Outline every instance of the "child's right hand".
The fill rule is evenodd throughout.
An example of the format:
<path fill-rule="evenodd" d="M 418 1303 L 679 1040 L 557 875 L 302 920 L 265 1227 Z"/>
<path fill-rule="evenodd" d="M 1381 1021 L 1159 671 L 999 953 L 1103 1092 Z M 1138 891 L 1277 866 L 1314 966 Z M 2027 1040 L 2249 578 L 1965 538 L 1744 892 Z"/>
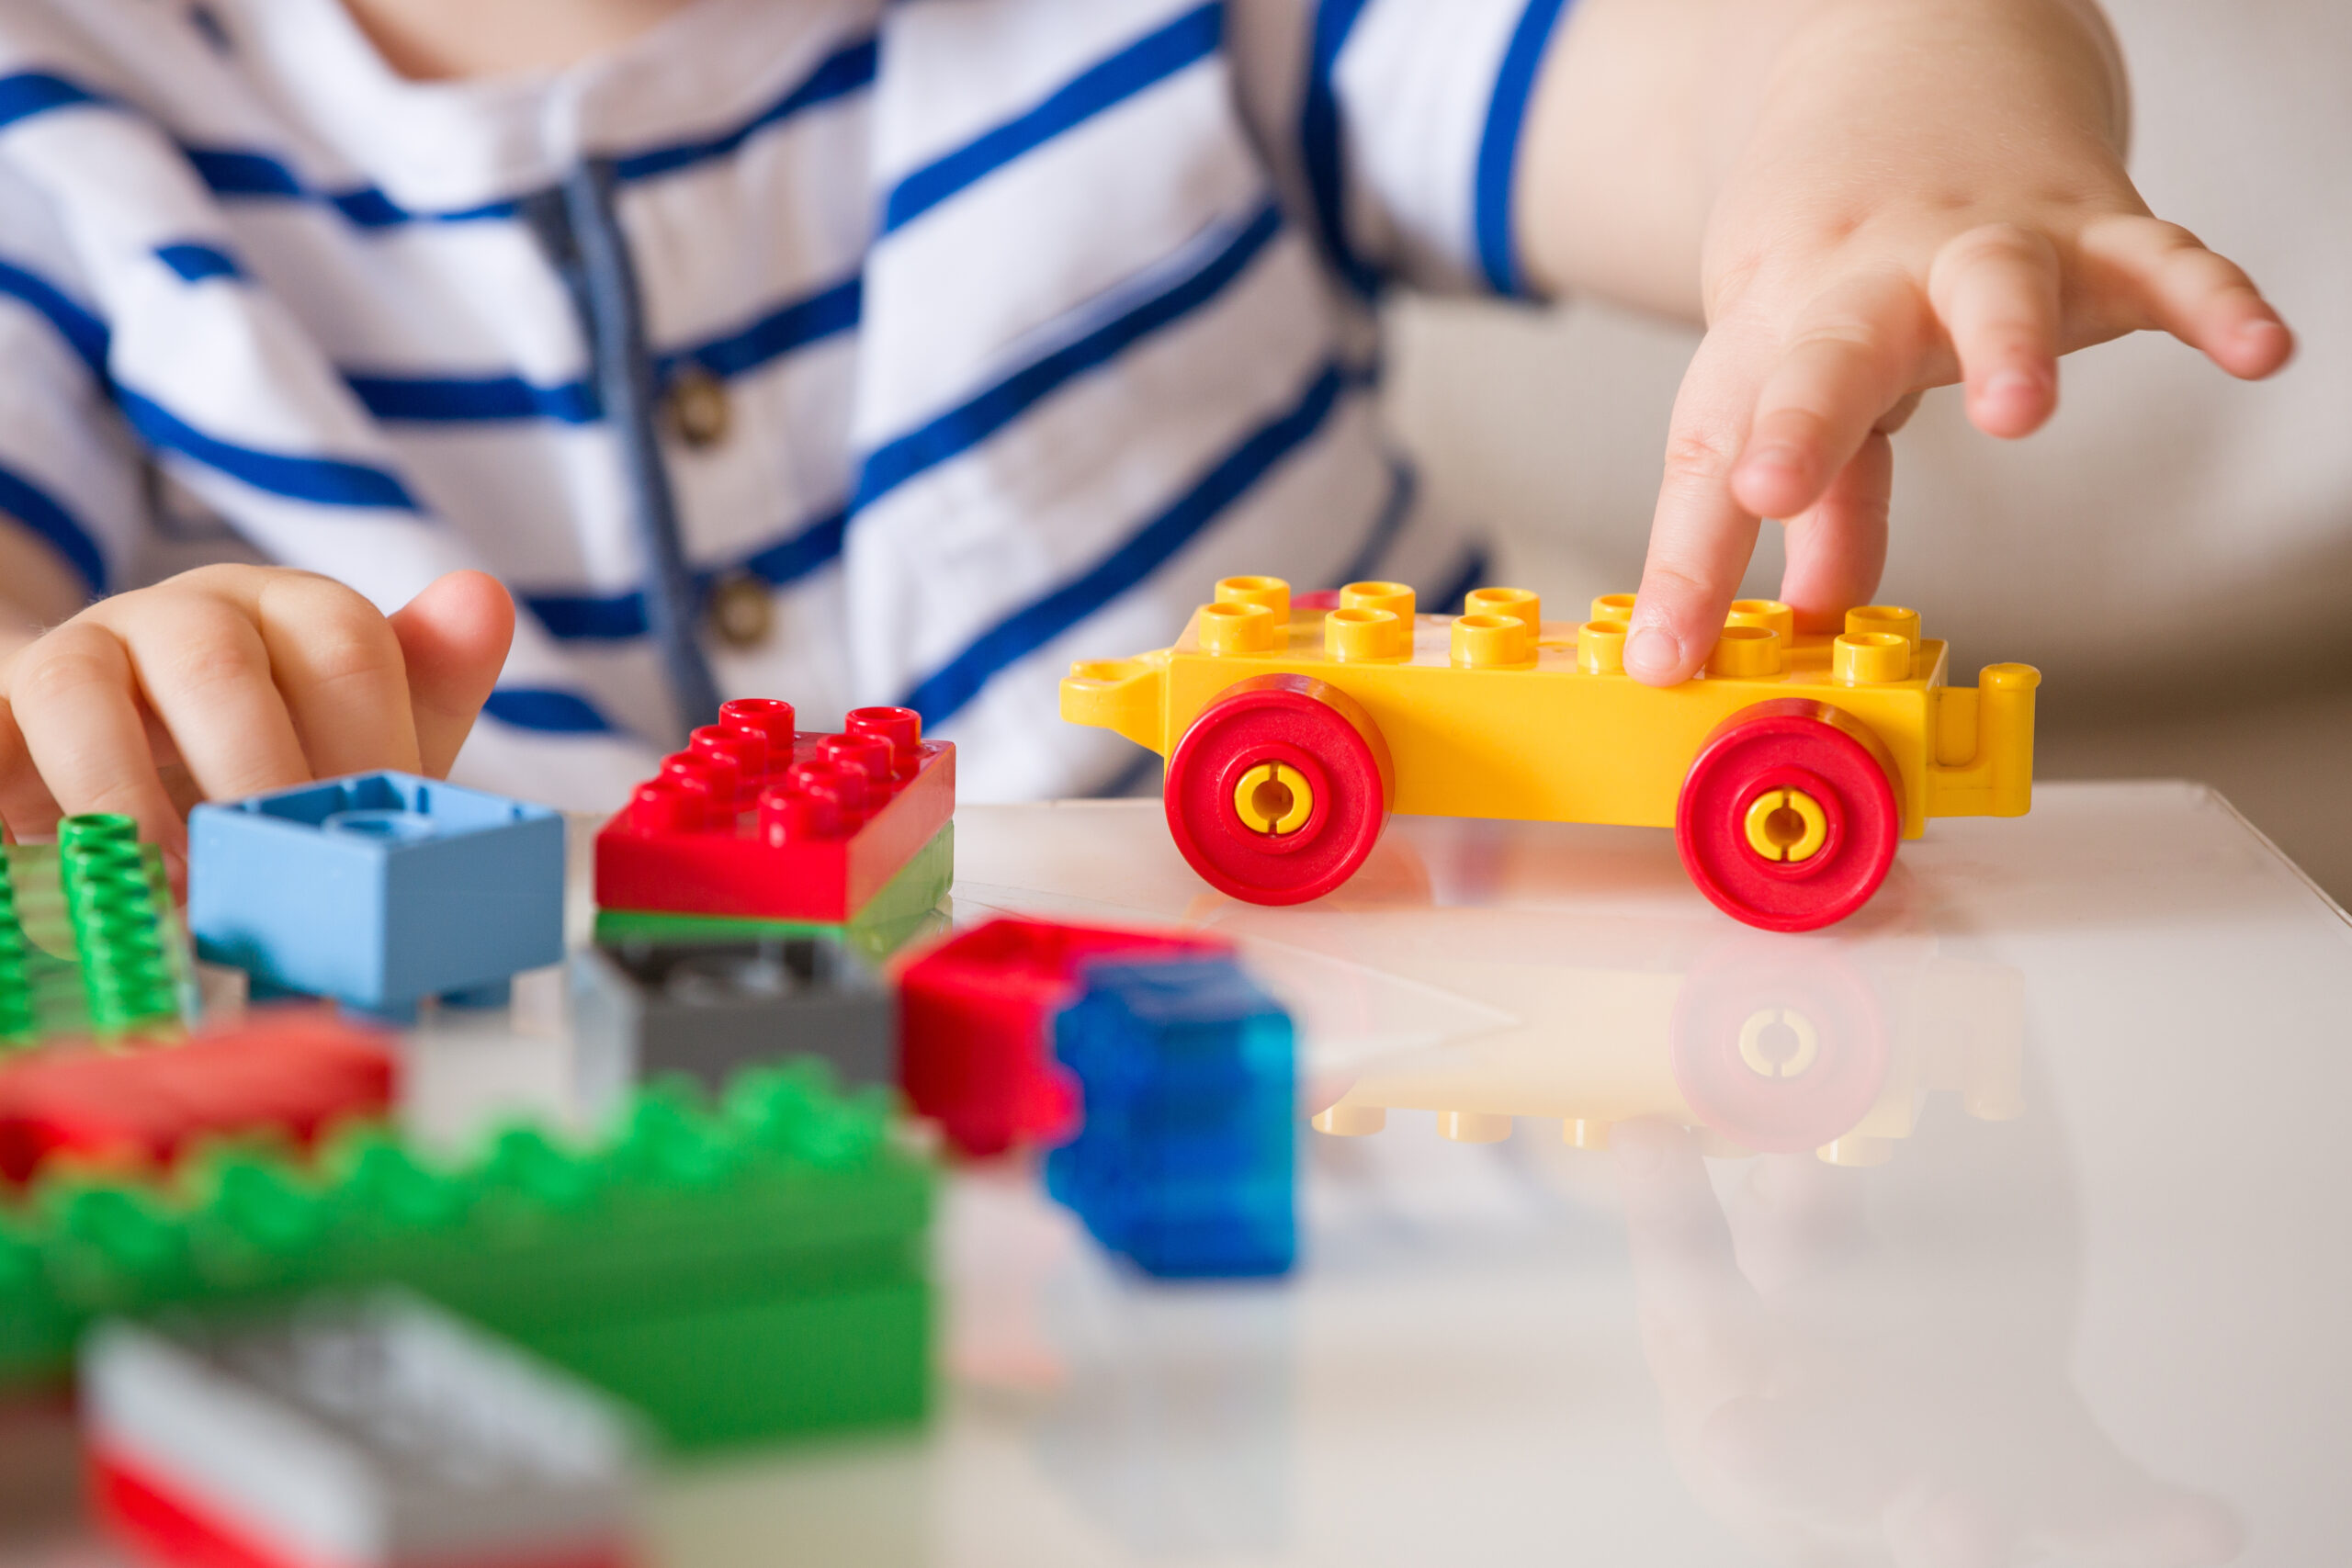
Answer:
<path fill-rule="evenodd" d="M 185 809 L 198 799 L 231 799 L 375 768 L 445 775 L 502 670 L 514 625 L 512 601 L 497 581 L 476 571 L 448 573 L 389 618 L 356 592 L 322 576 L 284 568 L 212 566 L 102 600 L 27 644 L 0 665 L 0 817 L 14 838 L 50 833 L 62 815 L 119 811 L 138 818 L 142 837 L 163 845 L 176 885 L 185 862 Z"/>

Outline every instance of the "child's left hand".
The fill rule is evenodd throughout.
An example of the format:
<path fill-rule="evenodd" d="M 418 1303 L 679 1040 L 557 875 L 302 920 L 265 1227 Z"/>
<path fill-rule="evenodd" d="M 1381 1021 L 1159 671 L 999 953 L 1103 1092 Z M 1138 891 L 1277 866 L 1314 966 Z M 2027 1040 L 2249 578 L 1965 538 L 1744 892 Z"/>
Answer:
<path fill-rule="evenodd" d="M 1971 420 L 1990 435 L 2017 438 L 2041 428 L 2057 406 L 2058 355 L 2143 329 L 2167 331 L 2241 378 L 2267 378 L 2291 357 L 2292 335 L 2241 269 L 2148 210 L 2124 171 L 2125 88 L 2110 36 L 2087 0 L 1679 0 L 1657 12 L 1715 14 L 1721 69 L 1758 79 L 1720 94 L 1724 157 L 1702 221 L 1701 298 L 1709 330 L 1679 391 L 1626 661 L 1630 673 L 1657 685 L 1689 678 L 1710 652 L 1752 552 L 1760 517 L 1786 519 L 1788 563 L 1781 594 L 1810 629 L 1839 629 L 1845 610 L 1874 594 L 1885 555 L 1894 432 L 1928 388 L 1964 382 Z M 1539 268 L 1567 283 L 1601 241 L 1573 235 L 1570 213 L 1548 214 L 1541 164 L 1521 191 Z M 1578 118 L 1605 110 L 1565 105 L 1552 112 L 1554 145 L 1536 152 L 1565 172 Z M 1660 26 L 1631 10 L 1656 0 L 1588 0 L 1603 29 Z"/>

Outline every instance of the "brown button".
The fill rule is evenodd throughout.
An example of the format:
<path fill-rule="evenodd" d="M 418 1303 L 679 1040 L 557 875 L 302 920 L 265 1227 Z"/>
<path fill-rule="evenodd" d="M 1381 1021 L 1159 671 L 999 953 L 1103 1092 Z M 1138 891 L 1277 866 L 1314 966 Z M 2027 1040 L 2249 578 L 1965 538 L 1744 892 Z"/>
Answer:
<path fill-rule="evenodd" d="M 707 616 L 718 637 L 731 649 L 747 649 L 764 644 L 773 630 L 775 618 L 773 591 L 767 583 L 752 574 L 738 571 L 720 579 L 711 589 L 707 602 Z"/>
<path fill-rule="evenodd" d="M 725 385 L 717 376 L 698 366 L 689 365 L 680 369 L 671 380 L 665 399 L 669 423 L 678 437 L 687 447 L 698 450 L 713 446 L 725 439 L 730 424 L 730 400 Z"/>

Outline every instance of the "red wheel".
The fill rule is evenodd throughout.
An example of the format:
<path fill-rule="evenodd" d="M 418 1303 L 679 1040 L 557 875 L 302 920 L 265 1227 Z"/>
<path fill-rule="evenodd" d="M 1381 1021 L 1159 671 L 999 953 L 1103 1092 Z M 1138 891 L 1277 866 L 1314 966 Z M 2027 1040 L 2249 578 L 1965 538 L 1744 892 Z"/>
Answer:
<path fill-rule="evenodd" d="M 1300 675 L 1267 675 L 1240 682 L 1220 694 L 1195 718 L 1170 757 L 1163 799 L 1172 838 L 1188 862 L 1208 884 L 1233 897 L 1261 905 L 1295 905 L 1328 894 L 1345 883 L 1368 857 L 1385 828 L 1393 779 L 1387 750 L 1362 706 L 1336 688 Z"/>
<path fill-rule="evenodd" d="M 1901 833 L 1893 761 L 1881 741 L 1860 722 L 1825 704 L 1790 698 L 1758 705 L 1731 716 L 1713 731 L 1686 775 L 1677 813 L 1677 840 L 1687 872 L 1717 908 L 1751 926 L 1785 932 L 1816 930 L 1849 917 L 1867 902 L 1886 876 Z"/>

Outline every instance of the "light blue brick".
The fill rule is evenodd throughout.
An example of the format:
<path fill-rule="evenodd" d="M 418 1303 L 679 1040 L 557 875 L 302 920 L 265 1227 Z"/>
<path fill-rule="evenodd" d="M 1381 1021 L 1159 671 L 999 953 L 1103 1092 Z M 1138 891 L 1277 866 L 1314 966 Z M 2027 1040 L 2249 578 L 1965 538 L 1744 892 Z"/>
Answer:
<path fill-rule="evenodd" d="M 364 1010 L 400 1016 L 428 997 L 494 991 L 517 972 L 559 962 L 562 954 L 564 824 L 552 809 L 389 771 L 316 784 L 230 804 L 198 806 L 191 815 L 188 921 L 202 957 L 244 969 L 265 987 L 329 996 Z"/>

